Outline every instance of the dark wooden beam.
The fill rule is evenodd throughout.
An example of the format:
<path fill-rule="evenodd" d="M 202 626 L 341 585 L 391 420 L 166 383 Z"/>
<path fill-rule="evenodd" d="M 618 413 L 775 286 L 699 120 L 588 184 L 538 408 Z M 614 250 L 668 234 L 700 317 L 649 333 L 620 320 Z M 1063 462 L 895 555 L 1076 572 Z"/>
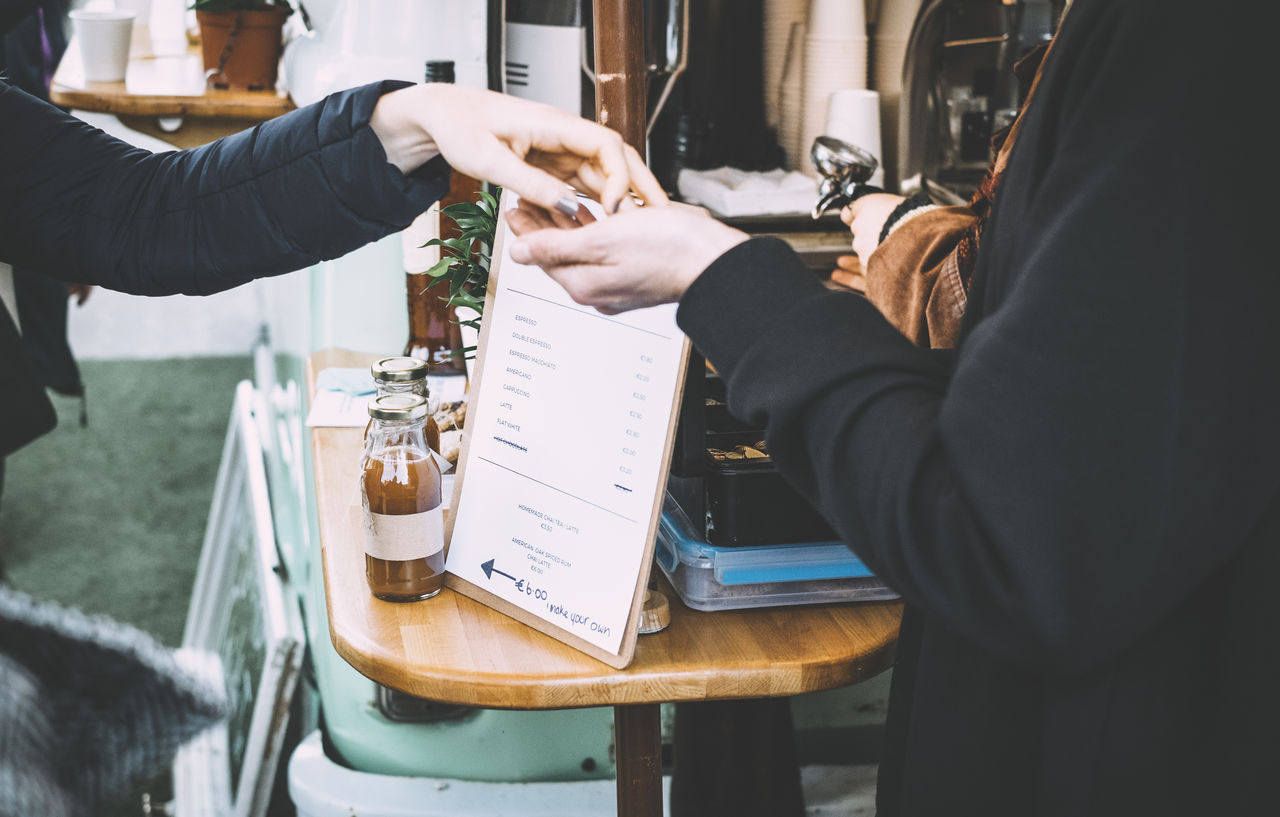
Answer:
<path fill-rule="evenodd" d="M 644 60 L 644 21 L 642 0 L 593 0 L 593 18 L 596 85 L 596 109 L 597 121 L 618 131 L 626 142 L 636 149 L 643 158 L 646 153 L 647 78 Z"/>

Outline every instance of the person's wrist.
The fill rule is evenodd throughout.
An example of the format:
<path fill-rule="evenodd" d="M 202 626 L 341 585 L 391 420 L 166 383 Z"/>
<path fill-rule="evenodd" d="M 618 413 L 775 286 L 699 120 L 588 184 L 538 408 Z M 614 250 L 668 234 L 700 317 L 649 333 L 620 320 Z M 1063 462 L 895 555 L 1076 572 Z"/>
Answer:
<path fill-rule="evenodd" d="M 437 91 L 430 85 L 419 85 L 401 89 L 382 95 L 375 107 L 368 123 L 384 149 L 388 162 L 407 175 L 439 155 L 440 151 L 420 111 L 431 111 L 439 102 L 435 97 Z"/>
<path fill-rule="evenodd" d="M 680 297 L 713 263 L 732 249 L 750 238 L 747 234 L 709 217 L 706 229 L 700 228 L 697 234 L 698 242 L 696 250 L 685 257 L 692 263 L 680 267 L 680 278 L 677 283 Z"/>
<path fill-rule="evenodd" d="M 727 252 L 733 248 L 749 239 L 749 235 L 742 231 L 724 224 L 718 221 L 713 220 L 714 228 L 706 232 L 709 256 L 705 260 L 704 269 Z"/>
<path fill-rule="evenodd" d="M 901 200 L 887 215 L 882 224 L 878 236 L 878 243 L 883 243 L 892 232 L 899 226 L 912 218 L 937 207 L 926 193 L 922 192 Z"/>

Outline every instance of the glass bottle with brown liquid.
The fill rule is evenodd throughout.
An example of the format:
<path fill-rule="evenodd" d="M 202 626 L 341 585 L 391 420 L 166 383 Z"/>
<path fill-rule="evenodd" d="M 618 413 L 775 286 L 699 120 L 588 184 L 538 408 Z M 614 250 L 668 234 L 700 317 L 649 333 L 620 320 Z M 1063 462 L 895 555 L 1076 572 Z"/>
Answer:
<path fill-rule="evenodd" d="M 455 308 L 448 304 L 449 288 L 446 279 L 436 279 L 420 274 L 427 268 L 415 269 L 411 265 L 406 271 L 409 323 L 409 335 L 404 354 L 427 360 L 436 375 L 466 375 L 464 345 Z M 457 225 L 440 211 L 444 208 L 459 202 L 474 203 L 482 186 L 478 180 L 454 171 L 451 176 L 449 191 L 426 214 L 421 215 L 406 232 L 407 243 L 418 246 L 435 237 L 445 240 L 461 236 Z M 455 82 L 454 62 L 449 59 L 426 62 L 425 82 Z"/>
<path fill-rule="evenodd" d="M 376 396 L 387 394 L 413 394 L 423 397 L 428 406 L 428 413 L 425 424 L 425 436 L 429 448 L 436 453 L 440 454 L 440 428 L 433 416 L 440 403 L 432 400 L 427 380 L 429 368 L 425 360 L 408 356 L 382 358 L 371 365 L 371 375 L 376 385 Z M 372 426 L 372 419 L 365 433 L 366 439 Z"/>
<path fill-rule="evenodd" d="M 428 405 L 420 395 L 393 394 L 375 397 L 368 409 L 372 422 L 361 467 L 360 486 L 364 516 L 364 538 L 366 577 L 373 596 L 387 601 L 404 602 L 429 598 L 441 591 L 444 575 L 444 534 L 441 472 L 426 444 L 424 428 Z"/>

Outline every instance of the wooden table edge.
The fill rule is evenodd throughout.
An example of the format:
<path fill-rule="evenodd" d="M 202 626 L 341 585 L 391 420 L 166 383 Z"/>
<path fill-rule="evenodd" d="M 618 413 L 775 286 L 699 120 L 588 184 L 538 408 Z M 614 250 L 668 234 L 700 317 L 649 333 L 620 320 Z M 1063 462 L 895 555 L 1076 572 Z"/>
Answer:
<path fill-rule="evenodd" d="M 250 121 L 261 121 L 273 118 L 294 109 L 295 105 L 288 97 L 273 95 L 260 101 L 244 101 L 233 98 L 220 98 L 216 95 L 223 92 L 213 90 L 202 96 L 175 95 L 169 96 L 135 96 L 126 100 L 118 98 L 118 92 L 107 94 L 107 89 L 115 84 L 107 84 L 101 92 L 90 88 L 78 89 L 53 83 L 50 90 L 50 101 L 62 107 L 116 115 L 170 117 L 206 117 Z"/>
<path fill-rule="evenodd" d="M 506 672 L 439 670 L 417 664 L 407 670 L 401 659 L 385 646 L 370 638 L 367 644 L 354 642 L 337 630 L 331 577 L 330 552 L 322 524 L 319 529 L 326 613 L 330 639 L 336 652 L 357 671 L 375 682 L 412 695 L 450 703 L 498 709 L 544 710 L 668 702 L 685 702 L 787 696 L 842 687 L 868 679 L 892 666 L 902 602 L 877 601 L 824 606 L 864 607 L 874 616 L 890 616 L 895 626 L 878 622 L 879 638 L 862 642 L 862 648 L 818 659 L 782 661 L 749 669 L 734 668 L 732 679 L 726 680 L 722 666 L 644 670 L 642 639 L 632 665 L 619 671 L 582 653 L 582 659 L 590 668 L 519 679 Z M 342 350 L 325 349 L 313 353 L 306 362 L 308 394 L 313 394 L 320 361 L 350 357 Z M 310 429 L 315 481 L 318 485 L 328 464 L 315 454 L 323 428 Z M 686 609 L 673 611 L 673 628 L 688 615 L 716 617 L 717 613 Z M 684 606 L 663 575 L 660 582 L 675 606 Z M 480 604 L 459 595 L 464 604 Z M 642 638 L 664 638 L 662 633 Z M 793 608 L 804 612 L 807 604 Z M 550 638 L 530 630 L 535 637 Z M 456 592 L 446 587 L 441 594 Z"/>
<path fill-rule="evenodd" d="M 837 658 L 819 662 L 809 662 L 795 669 L 810 681 L 802 685 L 755 684 L 752 680 L 773 681 L 786 664 L 735 671 L 735 681 L 751 689 L 738 694 L 718 693 L 720 669 L 673 671 L 614 670 L 601 663 L 602 675 L 556 676 L 515 680 L 508 673 L 425 671 L 418 667 L 405 684 L 405 672 L 390 659 L 372 650 L 362 650 L 337 632 L 329 615 L 329 638 L 339 656 L 369 680 L 411 695 L 454 704 L 498 709 L 547 710 L 654 703 L 654 686 L 663 689 L 662 703 L 780 697 L 833 689 L 858 683 L 892 668 L 897 637 L 896 629 L 870 650 L 853 659 Z M 326 591 L 326 611 L 331 599 Z"/>

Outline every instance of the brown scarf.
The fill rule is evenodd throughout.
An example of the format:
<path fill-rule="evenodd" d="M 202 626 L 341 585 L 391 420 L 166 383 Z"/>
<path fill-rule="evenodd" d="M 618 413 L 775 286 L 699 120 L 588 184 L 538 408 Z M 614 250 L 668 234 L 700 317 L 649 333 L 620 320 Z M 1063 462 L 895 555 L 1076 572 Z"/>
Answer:
<path fill-rule="evenodd" d="M 1041 77 L 1041 70 L 1054 41 L 1038 46 L 1015 64 L 1014 73 L 1024 84 L 1030 77 L 1030 87 L 1014 121 L 993 135 L 991 142 L 994 159 L 968 204 L 970 208 L 978 218 L 960 239 L 955 248 L 955 255 L 960 281 L 966 297 L 970 289 L 983 226 L 990 213 L 1011 152 L 1027 110 Z"/>

